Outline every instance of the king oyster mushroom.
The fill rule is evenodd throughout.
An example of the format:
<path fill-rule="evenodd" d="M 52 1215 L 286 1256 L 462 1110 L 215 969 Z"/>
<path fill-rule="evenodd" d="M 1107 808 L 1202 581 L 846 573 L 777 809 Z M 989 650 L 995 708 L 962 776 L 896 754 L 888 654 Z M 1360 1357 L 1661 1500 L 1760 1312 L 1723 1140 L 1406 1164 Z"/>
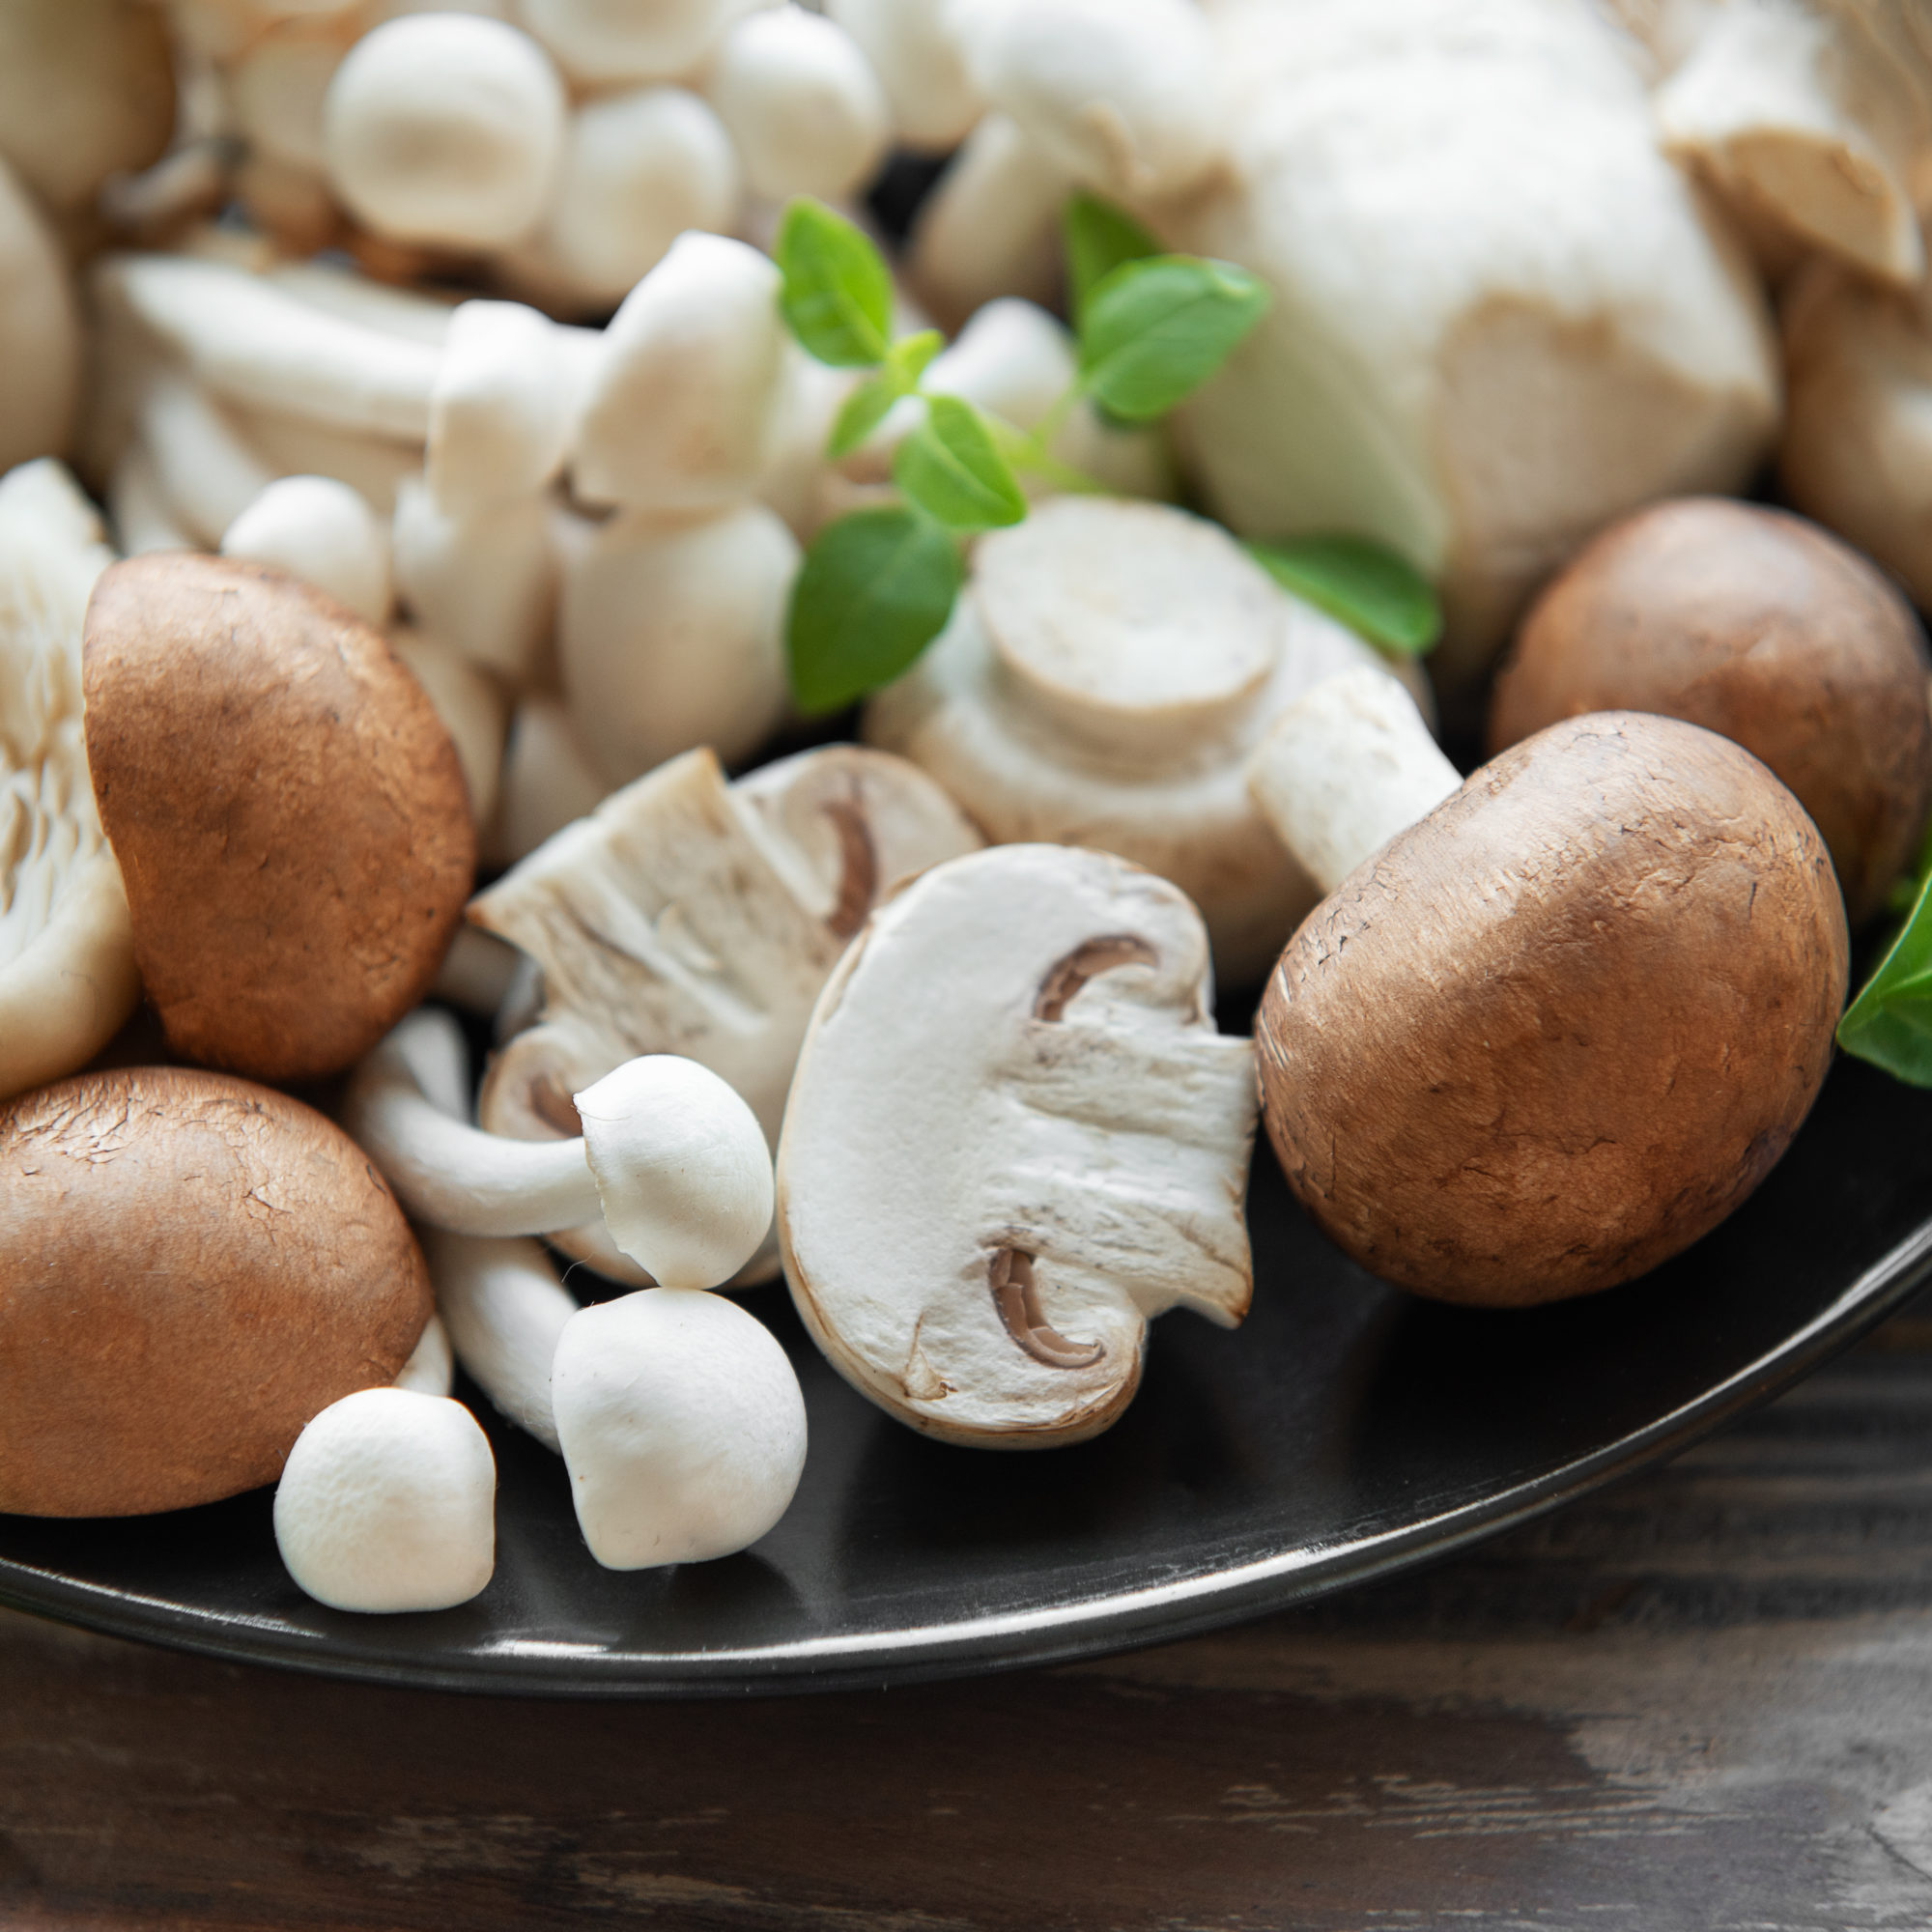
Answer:
<path fill-rule="evenodd" d="M 1066 496 L 1038 505 L 1023 524 L 981 539 L 949 628 L 911 671 L 872 700 L 864 718 L 867 738 L 922 765 L 1001 843 L 1043 839 L 1095 846 L 1143 864 L 1184 890 L 1207 919 L 1219 975 L 1236 984 L 1260 979 L 1319 893 L 1276 840 L 1244 788 L 1243 763 L 1282 708 L 1321 677 L 1361 665 L 1387 667 L 1350 632 L 1284 592 L 1216 526 L 1163 505 Z"/>
<path fill-rule="evenodd" d="M 828 746 L 778 762 L 730 784 L 709 750 L 689 752 L 611 796 L 590 816 L 565 828 L 472 902 L 470 919 L 522 949 L 543 973 L 541 1023 L 512 1038 L 491 1066 L 479 1101 L 480 1123 L 491 1132 L 525 1140 L 573 1137 L 579 1130 L 569 1096 L 635 1055 L 671 1051 L 709 1066 L 744 1094 L 773 1143 L 812 1003 L 845 945 L 882 895 L 906 876 L 978 847 L 980 835 L 942 790 L 902 759 L 851 746 Z M 621 1280 L 642 1280 L 595 1226 L 556 1236 L 559 1246 Z M 770 1239 L 747 1267 L 745 1279 L 770 1279 L 777 1265 Z"/>
<path fill-rule="evenodd" d="M 1257 1104 L 1251 1043 L 1215 1032 L 1207 936 L 1196 908 L 1171 884 L 1107 853 L 1038 844 L 999 846 L 936 867 L 877 910 L 826 983 L 799 1059 L 781 1141 L 778 1225 L 792 1297 L 816 1342 L 852 1384 L 911 1427 L 959 1444 L 1022 1449 L 1082 1440 L 1116 1421 L 1139 1383 L 1149 1319 L 1181 1303 L 1229 1327 L 1247 1312 L 1252 1277 L 1242 1204 Z"/>

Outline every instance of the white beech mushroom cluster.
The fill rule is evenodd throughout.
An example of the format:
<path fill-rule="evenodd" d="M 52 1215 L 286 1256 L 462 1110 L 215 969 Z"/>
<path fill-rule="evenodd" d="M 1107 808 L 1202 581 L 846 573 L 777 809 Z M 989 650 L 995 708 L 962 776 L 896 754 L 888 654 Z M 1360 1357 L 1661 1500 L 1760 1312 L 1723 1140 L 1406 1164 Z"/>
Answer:
<path fill-rule="evenodd" d="M 158 1205 L 155 1269 L 183 1309 L 156 1358 L 204 1409 L 201 1466 L 92 1470 L 36 1385 L 0 1392 L 0 1505 L 103 1515 L 213 1498 L 279 1471 L 273 1531 L 294 1581 L 334 1609 L 425 1611 L 469 1601 L 493 1575 L 497 1454 L 457 1383 L 561 1460 L 589 1555 L 620 1570 L 725 1556 L 775 1527 L 803 1477 L 807 1410 L 782 1344 L 722 1290 L 784 1278 L 807 1331 L 858 1392 L 947 1442 L 1044 1448 L 1106 1429 L 1138 1386 L 1151 1317 L 1180 1305 L 1232 1327 L 1254 1289 L 1241 1204 L 1261 1079 L 1277 1153 L 1311 1215 L 1370 1268 L 1446 1299 L 1528 1301 L 1601 1286 L 1675 1250 L 1756 1182 L 1822 1079 L 1846 966 L 1831 855 L 1781 785 L 1692 720 L 1550 724 L 1466 784 L 1433 741 L 1436 708 L 1466 724 L 1493 656 L 1551 575 L 1639 504 L 1747 486 L 1774 451 L 1787 496 L 1932 600 L 1932 25 L 1911 0 L 15 0 L 0 17 L 0 1134 L 20 1184 L 0 1255 L 45 1246 L 43 1148 L 104 1133 Z M 1369 1104 L 1424 1066 L 1414 1116 L 1483 1081 L 1498 906 L 1562 937 L 1599 891 L 1646 974 L 1668 923 L 1643 883 L 1673 867 L 1693 884 L 1684 1055 L 1727 1052 L 1726 1009 L 1793 1013 L 1782 1071 L 1675 1100 L 1669 1055 L 1633 1053 L 1628 1096 L 1677 1152 L 1538 1180 L 1593 1138 L 1548 1029 L 1517 1046 L 1523 1125 L 1471 1151 L 1457 1121 L 1422 1145 Z M 848 513 L 893 507 L 939 400 L 967 405 L 1037 460 L 997 522 L 956 526 L 957 595 L 925 654 L 871 690 L 852 743 L 803 749 L 786 637 L 810 545 Z M 1065 219 L 1077 194 L 1164 249 L 1246 270 L 1266 311 L 1167 426 L 1097 404 Z M 932 359 L 828 453 L 874 361 L 820 362 L 782 298 L 785 208 L 802 196 L 852 213 L 896 156 L 946 157 L 878 294 Z M 1433 583 L 1447 622 L 1432 673 L 1379 651 L 1267 560 L 1282 539 L 1377 542 Z M 1919 632 L 1887 605 L 1889 724 L 1868 753 L 1911 816 L 1932 787 Z M 242 1306 L 264 1198 L 340 1293 L 320 1315 L 286 1266 L 276 1328 Z M 1742 820 L 1784 938 L 1739 929 L 1711 828 Z M 184 1067 L 88 1071 L 146 991 Z M 88 1270 L 122 1320 L 145 1279 L 95 1208 Z M 43 1284 L 0 1264 L 0 1337 L 58 1332 Z M 1215 1030 L 1215 982 L 1252 988 L 1273 972 L 1256 1043 Z M 1494 839 L 1547 791 L 1527 884 Z M 1402 1011 L 1407 1062 L 1356 1036 L 1352 1006 Z M 1459 867 L 1503 881 L 1450 947 Z M 269 1085 L 344 1076 L 334 1122 Z M 144 1395 L 108 1379 L 89 1395 L 130 1435 Z M 1767 563 L 1748 624 L 1804 601 Z M 496 1028 L 480 1083 L 450 1005 Z M 1587 785 L 1621 803 L 1614 838 L 1574 816 Z M 1516 1161 L 1531 1231 L 1495 1235 Z M 1428 972 L 1376 946 L 1408 919 Z"/>

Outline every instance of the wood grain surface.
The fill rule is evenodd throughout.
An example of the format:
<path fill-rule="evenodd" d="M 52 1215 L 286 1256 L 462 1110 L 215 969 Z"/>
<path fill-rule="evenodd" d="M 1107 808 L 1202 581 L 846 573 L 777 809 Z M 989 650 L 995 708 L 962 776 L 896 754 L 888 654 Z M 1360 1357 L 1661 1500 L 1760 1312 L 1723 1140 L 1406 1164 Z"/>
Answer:
<path fill-rule="evenodd" d="M 1782 1401 L 1677 1463 L 1451 1563 L 1214 1637 L 1054 1671 L 882 1693 L 682 1706 L 563 1705 L 377 1690 L 205 1662 L 0 1614 L 0 1926 L 42 1928 L 463 1928 L 463 1932 L 631 1923 L 698 1932 L 1201 1932 L 1563 1929 L 1597 1932 L 1826 1932 L 1932 1925 L 1932 1311 L 1922 1305 Z"/>

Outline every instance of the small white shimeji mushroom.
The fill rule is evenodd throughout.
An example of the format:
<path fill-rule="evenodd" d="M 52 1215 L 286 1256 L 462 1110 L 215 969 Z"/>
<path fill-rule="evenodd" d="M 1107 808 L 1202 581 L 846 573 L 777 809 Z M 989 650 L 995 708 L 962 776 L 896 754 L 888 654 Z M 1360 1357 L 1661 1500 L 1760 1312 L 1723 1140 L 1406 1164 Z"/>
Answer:
<path fill-rule="evenodd" d="M 573 373 L 559 328 L 539 312 L 519 303 L 472 299 L 460 305 L 451 316 L 432 393 L 426 438 L 425 471 L 430 494 L 446 516 L 459 517 L 501 502 L 536 496 L 556 476 L 564 462 L 575 400 Z"/>
<path fill-rule="evenodd" d="M 1110 1426 L 1138 1387 L 1150 1319 L 1179 1304 L 1232 1327 L 1248 1309 L 1252 1273 L 1242 1207 L 1257 1103 L 1252 1045 L 1215 1031 L 1207 938 L 1199 916 L 1178 888 L 1114 856 L 1065 846 L 1013 843 L 939 865 L 877 909 L 820 993 L 787 1102 L 780 1157 L 779 1233 L 793 1299 L 815 1340 L 851 1384 L 910 1426 L 959 1444 L 1024 1449 L 1081 1440 Z"/>
<path fill-rule="evenodd" d="M 219 547 L 222 554 L 276 566 L 307 581 L 366 620 L 380 626 L 387 619 L 392 600 L 388 530 L 360 495 L 344 483 L 321 475 L 283 476 L 268 485 L 223 531 Z"/>
<path fill-rule="evenodd" d="M 593 1557 L 608 1568 L 626 1570 L 713 1559 L 744 1548 L 771 1530 L 788 1507 L 804 1469 L 808 1417 L 795 1373 L 782 1347 L 757 1320 L 722 1295 L 656 1288 L 585 1309 L 573 1316 L 557 1340 L 550 1388 L 556 1432 L 570 1476 L 579 1522 Z"/>
<path fill-rule="evenodd" d="M 729 24 L 768 0 L 519 0 L 521 19 L 576 81 L 601 88 L 614 83 L 675 79 L 696 71 Z"/>
<path fill-rule="evenodd" d="M 291 1451 L 275 1492 L 273 1518 L 277 1547 L 292 1577 L 305 1593 L 332 1608 L 386 1613 L 445 1609 L 480 1594 L 493 1574 L 496 1468 L 488 1441 L 469 1410 L 453 1400 L 395 1386 L 361 1390 L 331 1404 L 306 1425 Z"/>
<path fill-rule="evenodd" d="M 376 1163 L 414 1219 L 454 1232 L 497 1236 L 546 1233 L 603 1217 L 614 1242 L 655 1280 L 673 1286 L 708 1287 L 730 1278 L 762 1242 L 771 1218 L 772 1185 L 770 1154 L 754 1115 L 724 1081 L 693 1062 L 663 1054 L 630 1061 L 572 1096 L 583 1135 L 566 1141 L 520 1141 L 481 1132 L 436 1104 L 411 1063 L 412 1042 L 424 1031 L 453 1028 L 449 1017 L 425 1009 L 410 1016 L 356 1068 L 344 1100 L 341 1122 Z"/>
<path fill-rule="evenodd" d="M 826 14 L 855 40 L 876 75 L 888 100 L 895 136 L 909 148 L 937 153 L 955 147 L 966 138 L 986 108 L 967 67 L 960 26 L 944 0 L 827 0 Z"/>

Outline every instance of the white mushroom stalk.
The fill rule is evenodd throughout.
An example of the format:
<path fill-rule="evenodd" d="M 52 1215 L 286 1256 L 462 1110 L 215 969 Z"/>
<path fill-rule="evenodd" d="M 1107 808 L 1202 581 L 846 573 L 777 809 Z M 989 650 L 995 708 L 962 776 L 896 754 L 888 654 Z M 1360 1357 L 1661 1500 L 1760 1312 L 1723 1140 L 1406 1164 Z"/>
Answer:
<path fill-rule="evenodd" d="M 1078 1441 L 1110 1426 L 1138 1387 L 1149 1320 L 1179 1304 L 1232 1327 L 1247 1309 L 1252 1277 L 1242 1206 L 1257 1102 L 1251 1043 L 1215 1032 L 1206 931 L 1186 897 L 1167 882 L 1111 856 L 1064 846 L 1003 845 L 934 867 L 878 910 L 827 982 L 799 1060 L 781 1143 L 779 1227 L 786 1275 L 802 1318 L 841 1375 L 898 1419 L 952 1442 L 1017 1449 Z"/>
<path fill-rule="evenodd" d="M 729 1278 L 756 1249 L 770 1221 L 772 1166 L 763 1135 L 745 1102 L 709 1069 L 666 1054 L 630 1061 L 571 1097 L 584 1131 L 566 1141 L 514 1141 L 470 1127 L 433 1101 L 411 1063 L 412 1047 L 426 1031 L 449 1029 L 448 1017 L 425 1011 L 411 1015 L 356 1069 L 345 1097 L 341 1122 L 370 1156 L 413 1218 L 453 1232 L 493 1236 L 548 1233 L 602 1217 L 620 1249 L 665 1285 L 706 1287 Z"/>
<path fill-rule="evenodd" d="M 1249 771 L 1250 788 L 1264 816 L 1324 896 L 1398 834 L 1421 819 L 1462 786 L 1462 776 L 1440 752 L 1410 696 L 1389 678 L 1364 668 L 1326 677 L 1288 706 L 1255 753 Z"/>

